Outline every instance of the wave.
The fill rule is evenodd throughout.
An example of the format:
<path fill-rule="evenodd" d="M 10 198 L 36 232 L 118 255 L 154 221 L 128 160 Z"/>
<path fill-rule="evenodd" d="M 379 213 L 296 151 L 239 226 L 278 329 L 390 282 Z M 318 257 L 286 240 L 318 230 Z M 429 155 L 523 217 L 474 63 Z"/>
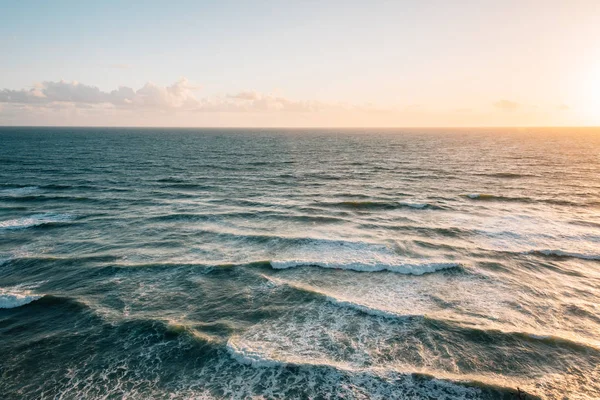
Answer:
<path fill-rule="evenodd" d="M 575 258 L 585 260 L 600 260 L 600 254 L 586 254 L 582 253 L 570 252 L 559 250 L 554 250 L 546 249 L 544 250 L 532 250 L 527 252 L 526 254 L 530 254 L 537 255 L 552 257 L 563 258 Z"/>
<path fill-rule="evenodd" d="M 449 327 L 448 331 L 471 333 L 476 336 L 486 335 L 492 337 L 508 339 L 512 338 L 519 339 L 534 343 L 541 343 L 552 346 L 556 345 L 573 348 L 582 351 L 590 351 L 588 350 L 600 351 L 600 343 L 592 343 L 592 342 L 562 337 L 551 334 L 522 331 L 508 331 L 499 329 L 478 327 L 474 328 L 464 326 L 459 322 L 443 319 L 436 318 L 431 316 L 419 314 L 400 314 L 396 312 L 364 305 L 356 302 L 328 295 L 324 295 L 326 300 L 335 305 L 340 307 L 349 308 L 372 316 L 385 318 L 402 322 L 409 321 L 422 321 L 434 325 L 446 325 Z"/>
<path fill-rule="evenodd" d="M 499 201 L 530 202 L 533 200 L 526 197 L 511 197 L 499 195 L 495 195 L 482 193 L 471 193 L 464 196 L 468 198 L 474 200 L 490 200 Z"/>
<path fill-rule="evenodd" d="M 169 189 L 174 189 L 194 191 L 199 190 L 211 190 L 215 188 L 215 186 L 213 185 L 208 185 L 193 183 L 186 183 L 183 182 L 179 183 L 171 183 L 166 185 L 162 185 L 161 187 Z"/>
<path fill-rule="evenodd" d="M 24 186 L 26 187 L 13 188 L 0 190 L 0 196 L 5 196 L 16 197 L 29 195 L 38 191 L 40 187 L 36 186 Z"/>
<path fill-rule="evenodd" d="M 524 173 L 515 173 L 502 172 L 498 173 L 477 173 L 473 175 L 480 176 L 484 176 L 498 178 L 510 179 L 527 178 L 532 178 L 539 177 L 539 175 L 530 174 Z"/>
<path fill-rule="evenodd" d="M 249 219 L 253 218 L 266 219 L 274 219 L 288 221 L 295 221 L 307 223 L 337 223 L 344 222 L 346 219 L 331 216 L 300 214 L 292 214 L 283 212 L 279 212 L 271 210 L 258 210 L 254 212 L 250 211 L 206 213 L 207 214 L 197 213 L 173 213 L 161 215 L 150 216 L 146 218 L 146 221 L 160 222 L 179 221 L 187 222 L 206 221 L 233 218 L 240 218 Z"/>
<path fill-rule="evenodd" d="M 506 330 L 491 325 L 485 327 L 478 325 L 473 325 L 453 319 L 440 318 L 433 315 L 417 314 L 402 314 L 395 311 L 364 304 L 354 300 L 327 292 L 314 287 L 261 274 L 261 277 L 278 286 L 285 286 L 298 291 L 312 295 L 317 299 L 321 299 L 331 304 L 339 307 L 353 310 L 371 316 L 404 323 L 409 322 L 421 322 L 426 324 L 432 329 L 444 332 L 453 332 L 471 340 L 477 341 L 481 340 L 498 341 L 503 342 L 516 340 L 545 345 L 567 347 L 579 351 L 585 352 L 589 351 L 600 352 L 600 342 L 559 336 L 550 333 Z"/>
<path fill-rule="evenodd" d="M 264 274 L 260 274 L 261 277 L 276 286 L 284 286 L 300 292 L 309 294 L 337 306 L 354 310 L 373 316 L 397 320 L 404 320 L 425 317 L 422 315 L 404 315 L 392 311 L 380 309 L 355 302 L 355 301 L 340 297 L 307 285 L 288 281 L 273 277 Z"/>
<path fill-rule="evenodd" d="M 531 204 L 536 203 L 542 203 L 561 206 L 584 207 L 592 207 L 597 205 L 598 203 L 593 201 L 591 202 L 579 202 L 553 198 L 533 198 L 525 196 L 514 197 L 502 195 L 498 195 L 482 193 L 471 193 L 462 195 L 470 200 L 504 202 L 511 202 Z"/>
<path fill-rule="evenodd" d="M 0 309 L 7 309 L 19 307 L 30 303 L 39 299 L 43 297 L 42 295 L 32 295 L 27 292 L 23 292 L 7 291 L 0 289 Z"/>
<path fill-rule="evenodd" d="M 600 228 L 600 223 L 595 222 L 591 221 L 579 220 L 573 220 L 568 222 L 570 223 L 570 224 L 583 226 L 596 228 Z"/>
<path fill-rule="evenodd" d="M 358 303 L 354 301 L 336 297 L 330 295 L 324 294 L 326 301 L 340 307 L 352 309 L 372 316 L 402 321 L 418 319 L 424 319 L 425 315 L 418 315 L 400 314 L 392 311 L 381 309 Z"/>
<path fill-rule="evenodd" d="M 226 349 L 229 356 L 239 364 L 246 365 L 261 370 L 271 371 L 270 375 L 276 374 L 273 370 L 293 369 L 295 375 L 307 373 L 314 376 L 323 376 L 326 381 L 339 382 L 348 380 L 354 384 L 341 386 L 363 388 L 366 384 L 369 388 L 368 393 L 376 398 L 406 398 L 442 398 L 465 399 L 492 398 L 506 398 L 516 396 L 518 392 L 532 399 L 539 399 L 538 397 L 506 386 L 485 376 L 446 373 L 442 371 L 392 369 L 383 367 L 360 367 L 338 362 L 328 358 L 318 359 L 311 358 L 310 362 L 306 362 L 306 357 L 276 358 L 268 356 L 262 347 L 254 348 L 250 346 L 245 346 L 234 336 L 227 341 Z M 352 391 L 347 396 L 352 397 L 356 394 Z M 340 394 L 341 398 L 348 397 Z"/>
<path fill-rule="evenodd" d="M 162 183 L 184 183 L 186 182 L 184 179 L 175 177 L 167 177 L 165 178 L 160 178 L 155 181 L 155 182 Z"/>
<path fill-rule="evenodd" d="M 39 194 L 35 193 L 12 196 L 13 201 L 18 202 L 36 203 L 51 202 L 57 201 L 58 202 L 98 202 L 102 201 L 102 200 L 85 196 L 60 196 Z"/>
<path fill-rule="evenodd" d="M 2 221 L 0 221 L 0 230 L 10 230 L 23 229 L 50 224 L 53 224 L 67 222 L 72 220 L 74 216 L 67 214 L 61 214 L 46 213 L 42 214 L 37 214 L 27 217 L 20 218 Z"/>
<path fill-rule="evenodd" d="M 330 269 L 349 270 L 360 272 L 379 272 L 386 271 L 408 275 L 422 275 L 448 269 L 452 269 L 461 268 L 462 264 L 452 262 L 413 264 L 394 264 L 355 262 L 350 261 L 345 263 L 332 261 L 287 260 L 280 261 L 271 261 L 270 263 L 273 269 L 287 269 L 301 267 L 317 267 Z"/>
<path fill-rule="evenodd" d="M 442 209 L 441 206 L 426 203 L 396 202 L 378 201 L 372 200 L 374 201 L 349 201 L 327 202 L 319 202 L 315 205 L 336 208 L 342 208 L 362 210 L 390 210 L 403 208 L 422 209 Z"/>
<path fill-rule="evenodd" d="M 568 348 L 572 351 L 576 351 L 589 354 L 594 353 L 600 356 L 600 342 L 595 341 L 582 338 L 576 338 L 560 336 L 550 333 L 545 332 L 517 331 L 500 327 L 496 325 L 484 326 L 469 324 L 461 321 L 429 317 L 424 317 L 425 322 L 430 328 L 446 332 L 452 332 L 461 336 L 465 342 L 500 343 L 513 346 L 521 342 L 527 342 L 534 345 Z"/>

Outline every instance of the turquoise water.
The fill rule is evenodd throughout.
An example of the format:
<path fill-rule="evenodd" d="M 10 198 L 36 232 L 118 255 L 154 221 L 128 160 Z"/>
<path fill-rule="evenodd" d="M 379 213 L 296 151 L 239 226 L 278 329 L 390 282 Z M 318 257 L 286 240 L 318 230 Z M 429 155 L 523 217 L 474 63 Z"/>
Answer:
<path fill-rule="evenodd" d="M 0 397 L 4 399 L 73 398 L 183 399 L 244 398 L 358 399 L 512 399 L 520 387 L 527 398 L 599 399 L 600 395 L 600 131 L 591 129 L 351 130 L 213 130 L 58 128 L 0 128 Z"/>

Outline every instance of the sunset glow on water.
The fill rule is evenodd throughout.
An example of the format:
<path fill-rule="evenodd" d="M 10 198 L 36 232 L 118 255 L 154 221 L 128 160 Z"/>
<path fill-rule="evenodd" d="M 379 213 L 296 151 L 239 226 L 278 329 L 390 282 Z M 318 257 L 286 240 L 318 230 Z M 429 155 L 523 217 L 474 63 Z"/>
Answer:
<path fill-rule="evenodd" d="M 599 400 L 600 394 L 600 7 L 598 0 L 510 0 L 487 2 L 466 0 L 188 1 L 0 1 L 0 400 L 200 399 L 305 400 Z"/>

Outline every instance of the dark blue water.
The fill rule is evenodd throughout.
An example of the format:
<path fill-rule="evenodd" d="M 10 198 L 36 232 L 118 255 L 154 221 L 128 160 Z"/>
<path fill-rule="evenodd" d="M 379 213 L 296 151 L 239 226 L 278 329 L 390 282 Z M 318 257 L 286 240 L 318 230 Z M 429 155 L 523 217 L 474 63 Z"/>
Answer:
<path fill-rule="evenodd" d="M 516 388 L 526 391 L 526 398 L 600 398 L 600 131 L 592 129 L 350 130 L 214 130 L 59 128 L 0 128 L 0 399 L 87 399 L 339 398 L 362 399 L 517 399 Z"/>

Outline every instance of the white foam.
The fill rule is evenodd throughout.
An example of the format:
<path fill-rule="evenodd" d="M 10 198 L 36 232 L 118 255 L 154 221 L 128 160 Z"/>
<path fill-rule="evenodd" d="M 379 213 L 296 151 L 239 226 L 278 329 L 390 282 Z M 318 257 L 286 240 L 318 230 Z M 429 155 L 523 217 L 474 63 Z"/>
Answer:
<path fill-rule="evenodd" d="M 403 206 L 404 206 L 417 209 L 423 209 L 429 206 L 429 204 L 423 203 L 416 203 L 400 202 L 399 204 Z"/>
<path fill-rule="evenodd" d="M 469 193 L 471 194 L 466 194 L 466 198 L 467 197 L 471 199 L 492 199 L 496 198 L 494 195 L 481 193 Z"/>
<path fill-rule="evenodd" d="M 268 275 L 261 274 L 261 276 L 268 281 L 270 287 L 284 285 L 299 290 L 314 293 L 322 296 L 326 301 L 339 307 L 347 308 L 355 310 L 374 316 L 392 319 L 403 319 L 415 317 L 422 317 L 422 315 L 417 314 L 405 315 L 389 310 L 379 308 L 375 308 L 368 305 L 359 303 L 341 296 L 322 291 L 317 288 L 268 276 Z"/>
<path fill-rule="evenodd" d="M 23 229 L 41 225 L 49 223 L 59 222 L 63 222 L 68 221 L 73 219 L 72 215 L 64 214 L 42 213 L 44 214 L 37 214 L 26 217 L 1 221 L 0 222 L 0 229 L 10 230 L 19 229 Z"/>
<path fill-rule="evenodd" d="M 414 317 L 423 317 L 418 315 L 402 315 L 395 312 L 382 309 L 375 308 L 365 305 L 349 300 L 344 299 L 331 296 L 325 296 L 326 300 L 333 304 L 337 306 L 344 307 L 356 310 L 373 316 L 386 318 L 391 319 L 406 319 Z"/>
<path fill-rule="evenodd" d="M 15 188 L 11 189 L 7 189 L 0 191 L 0 194 L 7 196 L 22 196 L 30 194 L 35 192 L 39 190 L 39 187 L 35 186 L 26 186 L 28 187 Z"/>
<path fill-rule="evenodd" d="M 7 292 L 0 290 L 0 309 L 7 309 L 19 307 L 30 303 L 42 297 L 41 295 L 33 295 L 24 293 L 12 292 Z"/>
<path fill-rule="evenodd" d="M 264 356 L 265 352 L 257 349 L 258 350 L 243 347 L 237 343 L 234 338 L 229 338 L 226 348 L 231 357 L 241 364 L 250 365 L 256 367 L 277 367 L 286 366 L 288 363 L 268 358 Z"/>
<path fill-rule="evenodd" d="M 354 262 L 350 261 L 344 262 L 309 260 L 283 260 L 281 261 L 271 261 L 271 266 L 275 269 L 286 269 L 307 266 L 313 266 L 330 269 L 334 269 L 349 270 L 361 272 L 374 272 L 387 271 L 401 274 L 412 275 L 421 275 L 447 269 L 458 268 L 462 265 L 454 262 L 436 263 L 412 264 L 393 264 L 379 263 L 375 260 L 371 262 L 367 260 L 360 262 Z"/>
<path fill-rule="evenodd" d="M 364 272 L 390 271 L 401 274 L 420 275 L 445 269 L 456 268 L 462 265 L 443 255 L 433 257 L 424 253 L 419 249 L 402 247 L 394 242 L 384 244 L 375 242 L 309 238 L 303 239 L 297 238 L 292 243 L 282 246 L 270 263 L 274 269 L 286 269 L 305 266 L 315 266 L 323 268 L 349 270 Z"/>

